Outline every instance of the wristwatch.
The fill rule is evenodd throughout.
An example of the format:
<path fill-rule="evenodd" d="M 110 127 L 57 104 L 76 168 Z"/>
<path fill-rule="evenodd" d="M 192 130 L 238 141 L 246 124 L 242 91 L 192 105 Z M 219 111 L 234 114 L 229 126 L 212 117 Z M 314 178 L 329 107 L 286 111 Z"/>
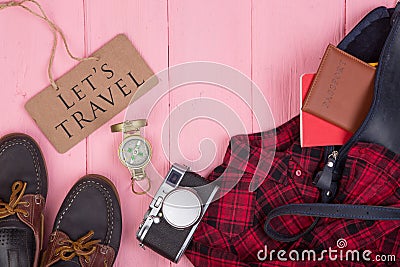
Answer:
<path fill-rule="evenodd" d="M 148 140 L 143 137 L 140 132 L 141 128 L 147 125 L 147 120 L 144 119 L 136 120 L 126 121 L 121 123 L 115 124 L 111 126 L 111 132 L 124 132 L 124 138 L 119 147 L 118 154 L 120 160 L 123 165 L 127 167 L 131 174 L 132 185 L 132 189 L 133 193 L 141 195 L 149 191 L 151 186 L 150 181 L 146 174 L 145 169 L 146 165 L 150 162 L 152 151 L 151 145 Z M 143 191 L 135 191 L 135 181 L 140 181 L 144 179 L 146 179 L 148 183 L 147 189 Z"/>

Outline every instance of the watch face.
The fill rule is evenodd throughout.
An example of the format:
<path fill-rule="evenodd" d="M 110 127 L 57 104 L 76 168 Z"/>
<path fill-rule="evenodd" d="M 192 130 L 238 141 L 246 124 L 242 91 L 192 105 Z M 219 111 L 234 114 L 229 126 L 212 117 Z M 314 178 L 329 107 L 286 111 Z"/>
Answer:
<path fill-rule="evenodd" d="M 125 138 L 120 147 L 119 154 L 120 159 L 122 163 L 128 167 L 135 168 L 139 168 L 145 166 L 149 162 L 151 155 L 151 149 L 150 145 L 147 140 L 140 136 L 130 136 Z"/>

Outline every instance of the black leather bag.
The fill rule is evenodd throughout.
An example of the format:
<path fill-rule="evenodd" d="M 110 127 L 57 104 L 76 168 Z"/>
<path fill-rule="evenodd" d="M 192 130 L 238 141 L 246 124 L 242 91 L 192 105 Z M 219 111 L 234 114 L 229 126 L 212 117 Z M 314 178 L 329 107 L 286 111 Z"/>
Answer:
<path fill-rule="evenodd" d="M 337 47 L 366 62 L 378 62 L 374 88 L 374 98 L 369 113 L 360 127 L 349 141 L 340 148 L 326 147 L 327 151 L 339 151 L 331 155 L 324 169 L 315 176 L 314 185 L 321 190 L 321 203 L 305 204 L 292 204 L 279 207 L 273 210 L 268 214 L 264 230 L 270 237 L 279 241 L 288 242 L 295 241 L 311 231 L 321 217 L 372 220 L 400 220 L 400 209 L 377 206 L 336 204 L 328 204 L 335 198 L 347 155 L 352 146 L 358 142 L 366 142 L 379 144 L 400 155 L 400 2 L 396 7 L 389 9 L 385 7 L 376 8 L 363 18 L 359 24 L 350 32 Z M 311 226 L 305 232 L 292 236 L 285 235 L 277 232 L 269 225 L 272 219 L 284 215 L 292 215 L 311 216 L 316 218 Z"/>

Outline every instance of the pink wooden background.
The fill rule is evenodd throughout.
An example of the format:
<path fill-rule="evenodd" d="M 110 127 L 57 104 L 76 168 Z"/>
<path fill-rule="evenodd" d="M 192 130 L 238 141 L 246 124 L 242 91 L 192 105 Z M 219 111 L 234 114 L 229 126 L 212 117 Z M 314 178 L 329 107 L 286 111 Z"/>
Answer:
<path fill-rule="evenodd" d="M 118 33 L 126 33 L 144 58 L 155 72 L 180 63 L 197 60 L 218 62 L 234 67 L 250 77 L 260 88 L 269 101 L 277 126 L 299 113 L 299 75 L 308 72 L 315 72 L 327 43 L 336 44 L 369 10 L 380 5 L 394 6 L 395 0 L 289 0 L 279 1 L 257 0 L 248 1 L 238 0 L 210 0 L 196 1 L 174 0 L 116 0 L 112 1 L 98 0 L 59 0 L 47 1 L 39 0 L 48 14 L 63 30 L 74 53 L 79 56 L 87 56 Z M 49 173 L 49 190 L 46 209 L 46 231 L 50 231 L 57 211 L 69 189 L 78 179 L 87 173 L 98 173 L 111 179 L 119 190 L 123 215 L 123 231 L 121 245 L 115 266 L 165 266 L 174 265 L 151 251 L 139 248 L 134 234 L 151 199 L 147 196 L 136 196 L 131 193 L 129 173 L 119 162 L 116 151 L 122 137 L 110 134 L 109 125 L 124 120 L 123 112 L 64 155 L 57 153 L 28 115 L 23 106 L 28 99 L 48 85 L 46 70 L 52 42 L 52 35 L 46 24 L 19 8 L 0 10 L 0 124 L 0 135 L 16 132 L 27 133 L 37 140 L 44 153 Z M 218 127 L 203 127 L 202 122 L 197 122 L 182 133 L 191 137 L 182 136 L 181 145 L 186 157 L 195 159 L 200 155 L 196 145 L 188 140 L 203 138 L 207 133 L 215 139 L 217 149 L 215 161 L 203 171 L 204 176 L 221 161 L 228 139 Z M 206 85 L 196 85 L 182 93 L 172 93 L 157 107 L 157 111 L 166 113 L 183 101 L 192 97 L 207 96 L 227 101 L 231 107 L 240 107 L 239 100 L 211 90 Z M 60 44 L 56 54 L 54 73 L 57 78 L 77 63 L 69 58 Z M 163 174 L 169 169 L 169 163 L 163 155 L 154 154 L 152 161 Z M 252 114 L 250 110 L 237 111 L 244 120 L 248 131 L 252 130 Z M 156 148 L 161 142 L 158 135 L 147 132 L 147 136 Z M 155 126 L 164 122 L 154 115 L 149 123 Z M 178 266 L 192 266 L 187 259 L 183 258 Z"/>

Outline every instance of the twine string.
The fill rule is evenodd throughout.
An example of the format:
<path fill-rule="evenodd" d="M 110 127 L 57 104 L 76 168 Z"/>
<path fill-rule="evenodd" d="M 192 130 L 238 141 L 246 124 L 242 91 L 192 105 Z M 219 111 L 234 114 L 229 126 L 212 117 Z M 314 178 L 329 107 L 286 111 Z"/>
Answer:
<path fill-rule="evenodd" d="M 43 20 L 48 24 L 52 31 L 53 35 L 53 43 L 49 60 L 48 67 L 48 75 L 50 83 L 55 90 L 59 89 L 53 78 L 52 70 L 56 49 L 58 43 L 57 32 L 61 37 L 65 48 L 70 58 L 80 62 L 88 60 L 99 59 L 96 57 L 85 57 L 81 58 L 73 55 L 70 50 L 65 36 L 63 32 L 59 26 L 55 24 L 52 20 L 49 19 L 42 7 L 36 0 L 23 0 L 18 2 L 17 1 L 13 1 L 0 3 L 0 10 L 2 10 L 11 7 L 20 7 L 27 11 L 33 15 Z M 37 6 L 40 11 L 40 14 L 34 11 L 25 5 L 26 2 L 30 2 Z"/>

